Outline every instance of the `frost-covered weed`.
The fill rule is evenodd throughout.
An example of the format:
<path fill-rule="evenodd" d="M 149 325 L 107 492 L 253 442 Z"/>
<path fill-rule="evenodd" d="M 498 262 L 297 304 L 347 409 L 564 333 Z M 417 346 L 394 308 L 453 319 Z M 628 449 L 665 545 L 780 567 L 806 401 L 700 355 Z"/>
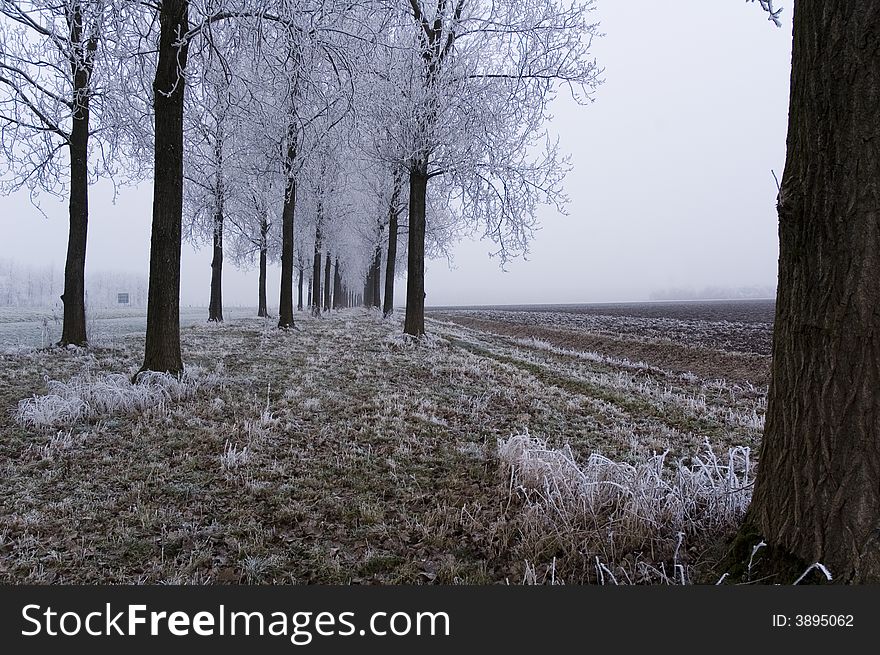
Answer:
<path fill-rule="evenodd" d="M 128 376 L 123 374 L 87 372 L 76 376 L 65 382 L 50 380 L 46 395 L 35 395 L 19 402 L 15 415 L 17 423 L 29 427 L 61 427 L 110 415 L 140 413 L 153 408 L 162 408 L 168 403 L 190 399 L 202 391 L 218 387 L 224 382 L 219 372 L 209 373 L 192 366 L 180 378 L 164 373 L 146 372 L 141 374 L 137 383 L 133 385 Z"/>
<path fill-rule="evenodd" d="M 221 470 L 226 471 L 231 471 L 247 464 L 250 458 L 250 449 L 246 446 L 240 448 L 233 444 L 227 440 L 225 444 L 224 450 L 220 457 Z"/>
<path fill-rule="evenodd" d="M 59 451 L 63 451 L 71 449 L 81 440 L 74 437 L 71 431 L 60 431 L 50 436 L 48 441 L 45 445 L 36 447 L 29 446 L 27 450 L 33 449 L 42 460 L 52 460 Z"/>
<path fill-rule="evenodd" d="M 674 463 L 667 462 L 667 453 L 655 455 L 636 465 L 613 461 L 597 453 L 591 454 L 585 463 L 578 462 L 569 446 L 552 449 L 544 439 L 530 436 L 527 431 L 498 442 L 498 454 L 503 466 L 509 470 L 511 495 L 522 499 L 525 507 L 521 517 L 523 537 L 539 550 L 547 547 L 596 559 L 597 579 L 613 571 L 628 572 L 622 577 L 629 582 L 661 579 L 687 581 L 687 567 L 682 558 L 682 542 L 698 544 L 736 527 L 744 514 L 751 497 L 751 465 L 749 447 L 737 447 L 729 450 L 725 459 L 721 460 L 707 444 L 703 454 Z"/>

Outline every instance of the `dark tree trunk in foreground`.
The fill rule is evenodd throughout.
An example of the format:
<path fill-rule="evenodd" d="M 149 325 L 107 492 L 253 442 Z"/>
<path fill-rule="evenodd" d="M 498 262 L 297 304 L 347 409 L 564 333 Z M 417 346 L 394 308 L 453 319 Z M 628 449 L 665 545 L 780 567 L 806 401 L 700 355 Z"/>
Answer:
<path fill-rule="evenodd" d="M 179 36 L 188 32 L 188 2 L 184 0 L 162 0 L 159 11 L 160 28 L 157 66 L 153 88 L 155 134 L 154 165 L 154 184 L 145 359 L 141 369 L 179 374 L 183 371 L 180 347 L 179 315 L 180 263 L 183 184 L 183 119 L 185 78 L 180 71 L 186 67 L 188 48 L 187 41 L 180 42 Z"/>
<path fill-rule="evenodd" d="M 407 296 L 404 332 L 414 336 L 425 335 L 424 320 L 425 292 L 424 281 L 425 230 L 426 226 L 426 199 L 428 176 L 424 165 L 417 164 L 410 172 L 410 191 L 409 195 Z"/>
<path fill-rule="evenodd" d="M 71 135 L 68 142 L 70 159 L 69 236 L 65 268 L 64 290 L 61 298 L 63 302 L 63 319 L 62 334 L 59 345 L 87 345 L 85 306 L 85 266 L 88 220 L 88 149 L 90 109 L 88 92 L 90 84 L 91 67 L 71 62 L 75 97 L 79 98 L 73 114 Z M 82 16 L 76 5 L 71 22 L 71 41 L 78 44 L 82 39 Z"/>
<path fill-rule="evenodd" d="M 321 312 L 321 279 L 322 269 L 321 271 L 322 238 L 319 220 L 316 230 L 312 277 L 312 298 L 310 303 L 313 316 L 320 316 Z"/>
<path fill-rule="evenodd" d="M 294 326 L 293 306 L 294 246 L 294 223 L 296 199 L 296 181 L 289 173 L 286 185 L 282 215 L 281 275 L 280 288 L 279 320 L 278 327 L 285 330 Z M 294 145 L 288 146 L 287 161 L 292 164 L 297 154 Z"/>
<path fill-rule="evenodd" d="M 795 4 L 793 53 L 787 158 L 778 202 L 780 247 L 779 284 L 774 332 L 772 370 L 766 424 L 752 502 L 739 540 L 763 538 L 779 557 L 770 557 L 776 567 L 786 555 L 799 564 L 823 563 L 838 582 L 880 582 L 880 354 L 880 140 L 877 135 L 880 112 L 880 2 L 799 2 Z"/>
<path fill-rule="evenodd" d="M 342 309 L 345 305 L 344 294 L 341 275 L 339 269 L 339 261 L 337 256 L 334 263 L 333 284 L 333 309 Z"/>
<path fill-rule="evenodd" d="M 331 295 L 332 291 L 331 282 L 331 257 L 329 249 L 325 257 L 324 284 L 324 311 L 329 312 L 331 308 Z"/>
<path fill-rule="evenodd" d="M 297 311 L 303 311 L 303 281 L 304 274 L 303 267 L 299 267 L 298 272 L 298 290 Z"/>
<path fill-rule="evenodd" d="M 223 322 L 222 303 L 222 277 L 223 255 L 223 222 L 222 209 L 220 209 L 214 219 L 213 248 L 213 255 L 211 265 L 212 274 L 211 279 L 209 311 L 209 322 Z"/>
<path fill-rule="evenodd" d="M 383 316 L 387 318 L 393 313 L 394 284 L 397 249 L 399 206 L 400 184 L 399 178 L 395 175 L 394 187 L 389 211 L 388 236 L 388 241 L 383 312 Z"/>

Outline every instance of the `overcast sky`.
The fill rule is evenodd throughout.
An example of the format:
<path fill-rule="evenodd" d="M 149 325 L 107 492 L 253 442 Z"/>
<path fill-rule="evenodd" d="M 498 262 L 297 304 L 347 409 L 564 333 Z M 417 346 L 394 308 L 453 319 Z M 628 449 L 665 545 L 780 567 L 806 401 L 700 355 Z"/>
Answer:
<path fill-rule="evenodd" d="M 504 271 L 487 255 L 494 248 L 487 242 L 464 242 L 455 247 L 452 271 L 445 260 L 428 262 L 426 284 L 428 305 L 645 300 L 654 291 L 682 287 L 775 285 L 778 249 L 775 208 L 776 187 L 770 169 L 780 175 L 784 163 L 791 47 L 791 3 L 786 3 L 782 30 L 767 22 L 758 5 L 734 0 L 660 2 L 656 0 L 600 0 L 595 15 L 606 35 L 594 44 L 594 54 L 606 72 L 593 104 L 583 108 L 560 96 L 551 126 L 575 166 L 565 185 L 571 201 L 567 217 L 545 208 L 528 259 L 510 262 Z M 151 187 L 121 188 L 114 206 L 108 184 L 92 187 L 87 271 L 117 270 L 146 273 L 148 269 L 151 202 Z M 0 258 L 63 266 L 67 239 L 66 204 L 43 197 L 44 218 L 24 194 L 0 199 L 3 234 Z M 207 306 L 211 253 L 184 246 L 181 303 Z M 225 268 L 224 299 L 227 304 L 256 305 L 257 274 Z M 270 270 L 269 298 L 277 304 L 278 270 Z M 405 299 L 405 282 L 398 281 L 396 298 Z"/>

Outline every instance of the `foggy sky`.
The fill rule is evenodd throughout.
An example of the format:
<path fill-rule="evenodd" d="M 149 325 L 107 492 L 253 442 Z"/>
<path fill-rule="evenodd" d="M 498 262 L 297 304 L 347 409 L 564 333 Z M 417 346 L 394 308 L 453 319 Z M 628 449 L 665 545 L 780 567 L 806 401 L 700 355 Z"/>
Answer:
<path fill-rule="evenodd" d="M 780 177 L 784 163 L 791 48 L 791 3 L 786 3 L 781 30 L 769 23 L 757 5 L 735 0 L 659 2 L 655 0 L 601 0 L 595 15 L 606 35 L 594 43 L 593 53 L 606 72 L 592 104 L 578 107 L 562 94 L 555 104 L 551 131 L 561 137 L 561 148 L 571 155 L 574 168 L 564 184 L 571 200 L 567 217 L 545 207 L 539 213 L 541 225 L 527 259 L 509 262 L 504 272 L 488 255 L 494 246 L 487 242 L 463 242 L 455 247 L 452 271 L 444 260 L 428 262 L 426 277 L 427 305 L 645 300 L 655 290 L 678 287 L 775 285 L 778 250 L 775 204 L 776 188 L 771 169 Z M 91 188 L 87 272 L 114 270 L 144 273 L 148 271 L 152 190 L 148 183 L 136 188 L 119 188 L 115 205 L 111 185 L 101 182 Z M 0 258 L 42 265 L 52 263 L 63 271 L 67 237 L 66 203 L 43 195 L 41 205 L 48 218 L 32 207 L 27 192 L 0 199 Z M 181 303 L 206 307 L 209 298 L 210 250 L 198 252 L 183 244 Z M 224 266 L 224 303 L 256 306 L 257 272 L 243 272 Z M 277 307 L 279 269 L 270 266 L 268 294 Z M 405 281 L 397 281 L 397 305 L 405 299 Z"/>

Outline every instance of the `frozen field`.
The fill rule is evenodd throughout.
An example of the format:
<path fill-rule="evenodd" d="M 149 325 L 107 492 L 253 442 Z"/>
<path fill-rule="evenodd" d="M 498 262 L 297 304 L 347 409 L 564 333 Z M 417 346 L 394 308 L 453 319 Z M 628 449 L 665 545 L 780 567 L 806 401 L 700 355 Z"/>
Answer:
<path fill-rule="evenodd" d="M 544 339 L 560 347 L 594 350 L 632 359 L 642 360 L 677 371 L 691 371 L 707 377 L 728 378 L 766 384 L 772 340 L 774 300 L 756 300 L 752 301 L 720 301 L 577 305 L 545 305 L 450 308 L 432 308 L 428 313 L 434 318 L 509 336 Z"/>
<path fill-rule="evenodd" d="M 772 324 L 774 319 L 775 301 L 771 299 L 749 300 L 671 301 L 622 303 L 610 303 L 543 305 L 507 305 L 460 307 L 439 307 L 430 309 L 437 310 L 461 309 L 468 310 L 493 310 L 528 312 L 566 313 L 651 319 L 666 319 L 754 323 Z"/>
<path fill-rule="evenodd" d="M 400 320 L 387 321 L 366 310 L 346 310 L 318 320 L 298 313 L 296 330 L 279 332 L 271 321 L 237 317 L 223 325 L 206 324 L 200 312 L 189 313 L 181 342 L 189 373 L 181 380 L 160 376 L 133 387 L 128 379 L 141 363 L 143 342 L 137 317 L 107 318 L 110 336 L 92 350 L 11 348 L 0 359 L 0 582 L 161 583 L 534 583 L 685 583 L 717 580 L 723 573 L 713 569 L 724 539 L 737 524 L 748 501 L 755 454 L 762 428 L 767 388 L 747 377 L 763 356 L 696 347 L 711 375 L 660 364 L 686 347 L 665 335 L 639 337 L 608 322 L 583 325 L 597 316 L 562 312 L 444 313 L 428 320 L 429 338 L 415 343 L 402 337 Z M 556 321 L 541 334 L 532 319 L 546 315 Z"/>

